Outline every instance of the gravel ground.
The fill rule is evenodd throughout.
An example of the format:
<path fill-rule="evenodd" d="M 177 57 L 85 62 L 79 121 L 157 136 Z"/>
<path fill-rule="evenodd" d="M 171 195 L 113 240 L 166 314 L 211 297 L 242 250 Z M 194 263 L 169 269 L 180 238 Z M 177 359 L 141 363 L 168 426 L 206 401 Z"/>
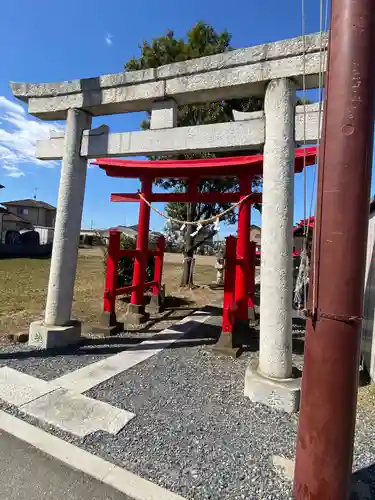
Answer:
<path fill-rule="evenodd" d="M 24 344 L 16 344 L 2 345 L 0 349 L 0 367 L 5 365 L 17 370 L 48 381 L 85 366 L 127 349 L 165 329 L 170 327 L 191 313 L 192 309 L 185 308 L 180 310 L 168 310 L 154 316 L 137 331 L 133 331 L 111 337 L 101 338 L 86 334 L 83 344 L 79 346 L 72 346 L 62 349 L 45 351 L 29 347 Z"/>
<path fill-rule="evenodd" d="M 16 408 L 4 404 L 0 407 L 77 445 L 187 498 L 196 500 L 291 499 L 291 483 L 272 464 L 273 455 L 294 458 L 297 418 L 251 402 L 243 396 L 244 373 L 249 360 L 257 353 L 247 352 L 237 360 L 213 354 L 211 348 L 219 332 L 217 316 L 210 324 L 202 324 L 187 345 L 174 344 L 157 355 L 87 392 L 89 396 L 136 413 L 136 417 L 115 437 L 100 432 L 81 440 L 24 415 Z M 373 404 L 375 397 L 367 388 L 360 393 L 354 456 L 354 469 L 368 467 L 354 474 L 354 482 L 363 481 L 356 486 L 350 500 L 364 500 L 375 496 L 375 470 L 368 465 L 375 463 L 375 447 L 373 438 L 374 416 L 368 412 L 369 404 Z M 303 326 L 299 325 L 295 327 L 295 365 L 302 367 Z"/>

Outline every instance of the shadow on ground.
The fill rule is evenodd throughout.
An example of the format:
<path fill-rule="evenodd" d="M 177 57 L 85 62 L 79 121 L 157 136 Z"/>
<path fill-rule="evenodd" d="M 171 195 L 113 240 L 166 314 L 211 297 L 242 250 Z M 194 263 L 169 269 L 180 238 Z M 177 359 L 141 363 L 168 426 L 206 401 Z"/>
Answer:
<path fill-rule="evenodd" d="M 371 465 L 361 469 L 352 474 L 350 492 L 350 500 L 371 500 L 375 498 L 375 464 L 371 464 Z"/>
<path fill-rule="evenodd" d="M 218 335 L 218 331 L 217 326 L 206 324 L 200 328 L 194 328 L 192 333 L 185 334 L 186 323 L 182 325 L 177 324 L 173 326 L 173 332 L 167 333 L 157 333 L 152 336 L 142 336 L 142 332 L 148 332 L 148 328 L 137 332 L 137 336 L 122 335 L 110 337 L 103 337 L 99 338 L 91 337 L 83 338 L 80 344 L 57 349 L 41 350 L 36 349 L 6 353 L 0 353 L 0 361 L 19 359 L 56 357 L 71 354 L 78 356 L 88 355 L 109 355 L 119 353 L 128 349 L 135 350 L 176 349 L 186 347 L 193 347 L 203 345 L 210 345 L 216 342 Z M 192 320 L 188 323 L 197 323 L 197 327 L 203 324 Z M 157 344 L 154 342 L 140 344 L 143 342 L 157 340 Z M 158 321 L 165 320 L 165 316 Z M 177 321 L 181 318 L 176 318 Z"/>

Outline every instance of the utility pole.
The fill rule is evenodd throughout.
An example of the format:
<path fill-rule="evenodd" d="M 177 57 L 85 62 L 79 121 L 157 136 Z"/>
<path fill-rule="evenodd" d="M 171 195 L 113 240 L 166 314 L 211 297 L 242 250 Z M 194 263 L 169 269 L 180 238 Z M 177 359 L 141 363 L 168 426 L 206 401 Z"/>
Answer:
<path fill-rule="evenodd" d="M 294 493 L 295 500 L 312 499 L 346 500 L 348 496 L 354 438 L 360 347 L 361 319 L 363 312 L 364 279 L 368 221 L 373 139 L 374 105 L 375 0 L 332 0 L 331 25 L 328 55 L 328 64 L 318 184 L 317 219 L 315 230 L 314 261 L 311 271 L 313 279 L 309 292 L 310 317 L 307 322 L 307 328 L 302 386 L 302 394 L 297 445 Z"/>

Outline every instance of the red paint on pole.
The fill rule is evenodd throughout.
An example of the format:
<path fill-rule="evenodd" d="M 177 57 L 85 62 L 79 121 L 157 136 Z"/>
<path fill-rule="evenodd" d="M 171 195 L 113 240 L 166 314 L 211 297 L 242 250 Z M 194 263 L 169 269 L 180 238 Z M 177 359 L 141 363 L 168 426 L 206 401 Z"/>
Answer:
<path fill-rule="evenodd" d="M 302 386 L 302 396 L 297 444 L 294 492 L 296 500 L 347 500 L 351 472 L 357 396 L 361 322 L 363 302 L 365 259 L 369 213 L 369 192 L 371 180 L 371 162 L 373 146 L 374 102 L 375 79 L 373 61 L 375 50 L 375 2 L 371 0 L 332 0 L 331 28 L 328 55 L 328 71 L 326 79 L 326 100 L 324 104 L 323 143 L 321 148 L 318 187 L 317 218 L 314 233 L 316 239 L 314 283 L 310 285 L 309 298 L 313 316 L 308 320 Z"/>
<path fill-rule="evenodd" d="M 153 295 L 158 295 L 160 291 L 162 279 L 163 266 L 165 246 L 165 238 L 162 236 L 160 236 L 157 241 L 157 251 L 155 255 L 154 272 L 154 280 L 156 283 L 153 288 Z"/>
<path fill-rule="evenodd" d="M 238 212 L 238 231 L 237 254 L 236 276 L 235 283 L 235 299 L 237 306 L 237 313 L 236 320 L 248 321 L 248 298 L 249 290 L 250 262 L 249 258 L 250 254 L 250 233 L 251 211 L 251 202 L 248 198 L 239 205 Z M 252 176 L 243 174 L 240 178 L 240 185 L 241 199 L 245 198 L 247 192 L 251 191 Z"/>
<path fill-rule="evenodd" d="M 130 293 L 136 290 L 137 287 L 134 285 L 130 285 L 116 289 L 115 294 L 116 292 L 116 296 L 125 295 Z M 158 283 L 159 282 L 152 280 L 154 281 L 145 282 L 143 285 L 143 289 L 146 290 L 150 288 L 154 288 Z"/>
<path fill-rule="evenodd" d="M 144 287 L 144 283 L 146 278 L 146 274 L 148 257 L 148 243 L 150 219 L 150 207 L 142 198 L 140 200 L 138 227 L 138 232 L 136 246 L 137 251 L 134 262 L 133 280 L 132 284 L 135 288 L 131 296 L 131 304 L 139 305 L 143 305 Z M 147 200 L 152 193 L 152 183 L 151 179 L 144 179 L 142 182 L 142 194 Z"/>
<path fill-rule="evenodd" d="M 154 202 L 160 202 L 167 203 L 171 202 L 186 203 L 210 203 L 214 204 L 219 203 L 235 203 L 239 201 L 241 196 L 240 192 L 229 192 L 225 193 L 215 192 L 198 192 L 197 188 L 194 184 L 194 189 L 185 193 L 152 193 L 147 201 Z M 111 193 L 111 202 L 139 202 L 140 200 L 138 193 Z M 252 203 L 262 203 L 262 193 L 255 192 L 251 194 L 250 199 Z"/>
<path fill-rule="evenodd" d="M 118 263 L 120 251 L 120 234 L 118 231 L 110 230 L 109 235 L 108 254 L 106 268 L 105 286 L 104 299 L 104 303 L 103 308 L 104 312 L 115 312 L 115 308 L 116 292 L 118 276 Z"/>
<path fill-rule="evenodd" d="M 234 299 L 235 277 L 236 261 L 236 253 L 237 239 L 230 235 L 226 240 L 225 260 L 224 283 L 224 297 L 223 304 L 222 327 L 222 331 L 226 333 L 231 333 L 233 329 L 233 316 L 232 312 Z"/>
<path fill-rule="evenodd" d="M 255 242 L 251 241 L 250 243 L 249 252 L 249 263 L 250 261 L 249 270 L 249 284 L 248 309 L 254 309 L 254 305 L 255 283 L 255 267 L 256 261 L 255 263 L 256 255 L 256 246 Z"/>

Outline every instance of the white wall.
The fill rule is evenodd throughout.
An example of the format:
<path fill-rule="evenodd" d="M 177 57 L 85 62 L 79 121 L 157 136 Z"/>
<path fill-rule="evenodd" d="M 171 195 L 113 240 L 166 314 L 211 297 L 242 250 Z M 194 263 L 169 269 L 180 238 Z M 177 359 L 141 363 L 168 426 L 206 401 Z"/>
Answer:
<path fill-rule="evenodd" d="M 48 243 L 52 243 L 54 234 L 54 229 L 49 227 L 39 226 L 34 226 L 34 230 L 38 232 L 39 234 L 40 240 L 40 244 L 43 245 Z"/>
<path fill-rule="evenodd" d="M 362 326 L 362 342 L 361 349 L 365 366 L 370 375 L 372 382 L 375 382 L 375 296 L 375 212 L 370 215 L 368 234 L 368 238 L 366 264 L 365 283 L 364 312 Z"/>

